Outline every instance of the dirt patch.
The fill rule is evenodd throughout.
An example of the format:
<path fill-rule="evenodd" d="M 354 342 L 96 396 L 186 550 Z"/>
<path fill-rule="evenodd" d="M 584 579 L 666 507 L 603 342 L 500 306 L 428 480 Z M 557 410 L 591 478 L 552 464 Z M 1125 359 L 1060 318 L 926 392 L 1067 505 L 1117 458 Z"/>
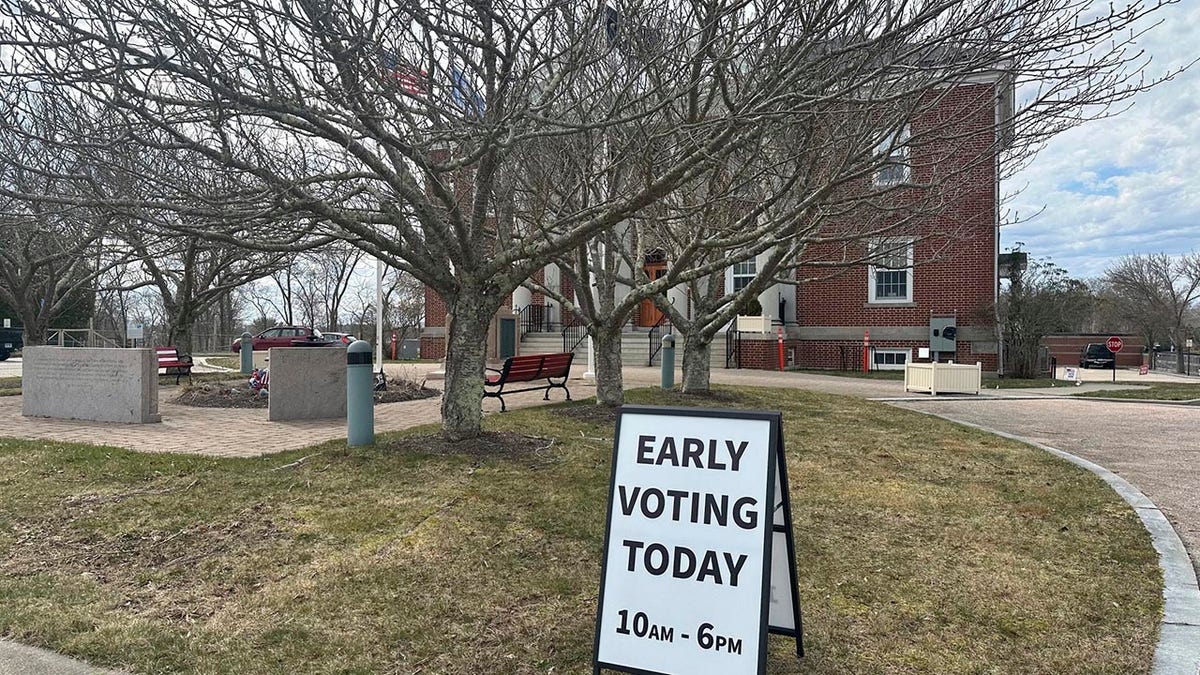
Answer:
<path fill-rule="evenodd" d="M 558 415 L 582 422 L 600 425 L 611 425 L 615 423 L 619 407 L 613 407 L 595 404 L 586 404 L 548 409 L 547 413 Z"/>
<path fill-rule="evenodd" d="M 201 384 L 186 388 L 182 394 L 173 401 L 174 403 L 198 407 L 217 408 L 255 408 L 264 409 L 268 407 L 268 397 L 252 390 L 247 386 L 230 386 L 226 384 Z"/>
<path fill-rule="evenodd" d="M 711 389 L 710 391 L 701 393 L 684 393 L 674 390 L 662 393 L 668 404 L 676 404 L 687 407 L 708 406 L 714 403 L 721 403 L 734 405 L 743 404 L 746 398 L 737 392 L 723 389 Z"/>
<path fill-rule="evenodd" d="M 478 457 L 498 457 L 531 458 L 538 457 L 549 451 L 556 443 L 556 439 L 508 432 L 485 432 L 476 438 L 457 442 L 448 441 L 439 434 L 427 434 L 393 439 L 378 443 L 378 448 L 383 451 L 408 454 L 413 453 L 444 456 L 451 455 Z"/>

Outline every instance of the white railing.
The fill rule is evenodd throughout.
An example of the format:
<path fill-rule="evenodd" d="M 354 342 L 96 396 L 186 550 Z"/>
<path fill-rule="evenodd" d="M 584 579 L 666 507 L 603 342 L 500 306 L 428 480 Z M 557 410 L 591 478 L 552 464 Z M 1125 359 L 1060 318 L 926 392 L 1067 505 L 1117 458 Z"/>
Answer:
<path fill-rule="evenodd" d="M 981 362 L 971 365 L 931 362 L 933 363 L 906 363 L 904 381 L 905 391 L 925 392 L 935 395 L 942 393 L 964 393 L 979 394 L 981 390 L 982 370 Z"/>

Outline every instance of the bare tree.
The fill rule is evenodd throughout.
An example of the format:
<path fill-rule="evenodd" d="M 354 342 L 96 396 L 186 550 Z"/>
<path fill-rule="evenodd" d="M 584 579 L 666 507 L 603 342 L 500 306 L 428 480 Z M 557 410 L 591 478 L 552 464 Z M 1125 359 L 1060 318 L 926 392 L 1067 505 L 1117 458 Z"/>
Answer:
<path fill-rule="evenodd" d="M 1119 315 L 1140 328 L 1150 344 L 1154 334 L 1168 334 L 1176 349 L 1182 351 L 1186 342 L 1187 320 L 1200 296 L 1200 253 L 1194 252 L 1186 255 L 1172 256 L 1163 253 L 1127 256 L 1105 272 L 1104 280 L 1112 292 L 1111 299 Z M 1177 372 L 1184 372 L 1184 359 L 1178 359 Z"/>
<path fill-rule="evenodd" d="M 1095 13 L 1085 0 L 958 0 L 917 6 L 884 0 L 811 3 L 667 2 L 573 5 L 532 0 L 510 2 L 365 4 L 346 0 L 201 4 L 164 0 L 20 0 L 0 7 L 9 20 L 4 41 L 14 48 L 9 75 L 64 83 L 150 130 L 133 134 L 143 142 L 188 150 L 239 173 L 252 188 L 210 207 L 213 212 L 305 212 L 311 217 L 302 230 L 284 225 L 250 233 L 206 230 L 207 236 L 239 236 L 261 248 L 295 248 L 306 235 L 345 240 L 421 280 L 444 298 L 451 313 L 442 414 L 445 436 L 467 439 L 480 431 L 484 338 L 489 321 L 506 297 L 537 268 L 706 175 L 733 153 L 759 142 L 772 119 L 862 105 L 863 98 L 907 100 L 984 69 L 1001 67 L 1046 85 L 1033 107 L 1048 113 L 1027 129 L 1029 139 L 1076 122 L 1080 102 L 1108 104 L 1140 86 L 1128 80 L 1130 58 L 1113 39 L 1153 7 Z M 524 157 L 594 145 L 603 138 L 603 160 L 565 177 L 575 189 L 595 191 L 588 200 L 544 200 L 536 217 L 517 218 Z M 167 175 L 163 194 L 181 191 Z M 614 167 L 630 180 L 609 181 Z"/>
<path fill-rule="evenodd" d="M 341 242 L 335 242 L 310 251 L 298 257 L 295 264 L 298 285 L 297 298 L 306 322 L 311 326 L 321 326 L 329 330 L 338 331 L 341 324 L 342 305 L 352 283 L 356 268 L 365 255 L 362 250 Z"/>
<path fill-rule="evenodd" d="M 79 194 L 70 176 L 84 168 L 79 154 L 59 152 L 53 137 L 65 130 L 76 128 L 79 121 L 75 110 L 62 106 L 61 100 L 42 91 L 25 91 L 11 82 L 6 82 L 0 100 L 0 183 L 8 194 L 0 198 L 0 296 L 0 303 L 9 306 L 22 320 L 28 345 L 44 344 L 52 320 L 94 289 L 96 279 L 123 261 L 121 248 L 107 238 L 113 227 L 113 219 L 93 208 L 20 198 L 25 194 L 52 195 L 69 200 Z"/>
<path fill-rule="evenodd" d="M 1069 277 L 1068 272 L 1047 259 L 1032 260 L 1026 269 L 1014 269 L 1008 286 L 1001 297 L 1001 315 L 1006 343 L 1007 369 L 1012 376 L 1019 378 L 1034 378 L 1038 376 L 1038 358 L 1044 336 L 1059 332 L 1076 332 L 1092 313 L 1095 299 L 1085 283 Z"/>

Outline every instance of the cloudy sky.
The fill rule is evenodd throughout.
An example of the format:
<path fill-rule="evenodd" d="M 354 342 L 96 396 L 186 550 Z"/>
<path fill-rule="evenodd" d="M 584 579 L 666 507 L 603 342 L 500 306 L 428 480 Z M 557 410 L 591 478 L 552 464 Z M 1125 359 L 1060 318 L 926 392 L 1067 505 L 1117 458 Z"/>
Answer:
<path fill-rule="evenodd" d="M 1020 241 L 1033 257 L 1049 257 L 1077 278 L 1100 276 L 1107 266 L 1123 255 L 1160 252 L 1175 254 L 1200 249 L 1200 63 L 1181 75 L 1133 98 L 1132 107 L 1115 118 L 1090 122 L 1054 138 L 1022 172 L 1002 186 L 1006 193 L 1017 193 L 1008 205 L 1010 220 L 1015 213 L 1023 220 L 1002 229 L 1001 246 L 1005 250 Z M 1178 68 L 1200 57 L 1200 0 L 1185 0 L 1158 13 L 1161 24 L 1138 42 L 1152 58 L 1146 74 L 1159 77 L 1170 68 Z"/>

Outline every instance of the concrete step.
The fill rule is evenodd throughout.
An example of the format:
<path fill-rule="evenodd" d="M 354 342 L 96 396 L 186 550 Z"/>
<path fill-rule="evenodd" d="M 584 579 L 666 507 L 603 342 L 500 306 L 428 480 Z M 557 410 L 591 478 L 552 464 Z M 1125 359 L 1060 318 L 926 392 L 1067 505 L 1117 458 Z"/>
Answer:
<path fill-rule="evenodd" d="M 622 361 L 629 365 L 646 366 L 651 345 L 647 332 L 635 332 L 622 335 Z M 527 333 L 522 338 L 521 351 L 526 354 L 537 353 L 556 353 L 562 350 L 562 339 L 559 333 Z M 710 363 L 713 369 L 725 368 L 725 344 L 723 338 L 718 338 L 713 344 Z M 577 361 L 587 358 L 587 342 L 585 338 L 576 349 Z M 681 344 L 677 343 L 676 355 L 677 363 L 682 360 Z M 661 365 L 661 350 L 655 357 L 651 365 Z"/>

